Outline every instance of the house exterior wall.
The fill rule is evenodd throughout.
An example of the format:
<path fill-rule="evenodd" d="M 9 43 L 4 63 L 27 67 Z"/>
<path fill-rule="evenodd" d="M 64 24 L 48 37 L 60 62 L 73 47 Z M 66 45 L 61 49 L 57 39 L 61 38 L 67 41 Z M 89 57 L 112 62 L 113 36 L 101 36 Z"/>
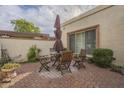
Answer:
<path fill-rule="evenodd" d="M 124 14 L 123 9 L 124 11 L 124 6 L 120 6 L 122 5 L 118 6 L 114 6 L 110 7 L 98 12 L 88 16 L 76 21 L 69 24 L 63 25 L 62 28 L 63 33 L 62 38 L 62 42 L 63 40 L 64 47 L 67 47 L 67 33 L 81 29 L 96 25 L 99 25 L 99 47 L 102 48 L 108 48 L 113 50 L 114 52 L 114 56 L 116 59 L 115 64 L 120 65 L 124 65 L 124 55 L 123 57 L 124 53 Z"/>
<path fill-rule="evenodd" d="M 21 55 L 21 57 L 15 61 L 21 62 L 26 61 L 27 61 L 27 54 L 28 50 L 32 45 L 36 45 L 40 50 L 41 48 L 41 52 L 40 55 L 49 55 L 50 53 L 50 48 L 52 48 L 54 43 L 54 41 L 44 40 L 39 40 L 25 39 L 10 39 L 0 38 L 0 47 L 2 43 L 4 49 L 5 47 L 8 51 L 10 57 L 15 57 Z"/>

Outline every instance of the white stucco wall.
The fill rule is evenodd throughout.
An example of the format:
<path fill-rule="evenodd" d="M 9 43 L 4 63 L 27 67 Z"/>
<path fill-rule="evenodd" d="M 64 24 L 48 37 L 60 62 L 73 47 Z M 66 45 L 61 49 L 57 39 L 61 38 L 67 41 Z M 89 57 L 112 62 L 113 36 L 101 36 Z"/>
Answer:
<path fill-rule="evenodd" d="M 52 48 L 54 43 L 54 41 L 40 40 L 35 40 L 21 39 L 6 39 L 0 38 L 0 46 L 2 44 L 4 48 L 6 48 L 8 50 L 10 57 L 17 57 L 15 56 L 21 55 L 21 57 L 17 60 L 20 61 L 26 61 L 27 59 L 27 54 L 28 50 L 32 45 L 36 45 L 38 48 L 42 50 L 40 54 L 41 55 L 49 55 L 50 53 L 50 48 Z"/>
<path fill-rule="evenodd" d="M 116 64 L 119 65 L 124 65 L 124 11 L 123 13 L 124 9 L 124 6 L 113 6 L 109 8 L 96 13 L 92 15 L 86 17 L 79 20 L 66 25 L 62 27 L 63 33 L 62 38 L 63 44 L 64 42 L 64 47 L 67 47 L 67 32 L 69 32 L 85 28 L 99 24 L 100 26 L 100 31 L 99 35 L 100 41 L 100 47 L 103 48 L 109 48 L 113 50 L 114 51 L 114 55 L 116 59 Z"/>

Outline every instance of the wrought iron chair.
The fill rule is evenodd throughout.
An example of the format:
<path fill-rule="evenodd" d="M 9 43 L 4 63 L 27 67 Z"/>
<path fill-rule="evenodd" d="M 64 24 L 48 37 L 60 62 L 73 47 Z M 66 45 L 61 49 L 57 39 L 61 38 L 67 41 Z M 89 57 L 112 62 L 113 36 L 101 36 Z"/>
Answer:
<path fill-rule="evenodd" d="M 50 71 L 48 64 L 50 63 L 50 57 L 49 57 L 46 55 L 47 56 L 43 55 L 45 56 L 41 56 L 38 58 L 37 59 L 40 63 L 41 65 L 39 71 L 40 73 L 43 68 L 47 70 L 48 71 Z"/>
<path fill-rule="evenodd" d="M 87 68 L 86 67 L 84 63 L 86 60 L 86 53 L 84 49 L 82 49 L 81 48 L 80 53 L 79 55 L 74 55 L 74 59 L 75 63 L 72 65 L 75 66 L 79 69 L 83 67 L 83 68 Z"/>
<path fill-rule="evenodd" d="M 72 52 L 70 51 L 66 51 L 62 52 L 60 59 L 60 60 L 59 64 L 57 68 L 60 72 L 61 71 L 62 76 L 64 74 L 63 71 L 65 70 L 71 72 L 70 66 L 73 56 Z"/>

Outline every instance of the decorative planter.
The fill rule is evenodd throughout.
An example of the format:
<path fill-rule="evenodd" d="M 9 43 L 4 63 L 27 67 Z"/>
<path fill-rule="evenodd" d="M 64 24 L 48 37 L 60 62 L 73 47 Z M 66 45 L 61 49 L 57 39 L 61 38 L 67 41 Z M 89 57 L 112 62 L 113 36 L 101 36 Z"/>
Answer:
<path fill-rule="evenodd" d="M 11 79 L 17 76 L 17 74 L 15 70 L 16 69 L 1 69 L 2 82 L 8 83 L 6 82 L 11 82 Z"/>

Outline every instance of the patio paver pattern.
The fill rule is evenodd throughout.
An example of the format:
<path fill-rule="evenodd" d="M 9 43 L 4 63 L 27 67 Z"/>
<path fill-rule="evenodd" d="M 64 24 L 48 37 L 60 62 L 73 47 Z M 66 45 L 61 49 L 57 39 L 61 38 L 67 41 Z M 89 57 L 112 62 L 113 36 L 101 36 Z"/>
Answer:
<path fill-rule="evenodd" d="M 53 88 L 56 87 L 69 88 L 77 87 L 75 88 L 86 87 L 90 88 L 95 87 L 124 87 L 124 76 L 120 75 L 119 73 L 113 72 L 108 69 L 106 69 L 100 68 L 92 64 L 86 63 L 86 69 L 83 68 L 77 71 L 71 73 L 67 73 L 65 74 L 61 77 L 53 78 L 54 77 L 49 78 L 45 77 L 41 74 L 43 72 L 41 71 L 40 73 L 38 72 L 39 68 L 39 63 L 26 63 L 28 64 L 23 64 L 21 68 L 19 69 L 18 70 L 19 75 L 22 74 L 26 73 L 31 72 L 31 74 L 29 74 L 20 80 L 18 81 L 14 84 L 8 87 L 15 88 L 45 88 L 49 87 Z"/>

